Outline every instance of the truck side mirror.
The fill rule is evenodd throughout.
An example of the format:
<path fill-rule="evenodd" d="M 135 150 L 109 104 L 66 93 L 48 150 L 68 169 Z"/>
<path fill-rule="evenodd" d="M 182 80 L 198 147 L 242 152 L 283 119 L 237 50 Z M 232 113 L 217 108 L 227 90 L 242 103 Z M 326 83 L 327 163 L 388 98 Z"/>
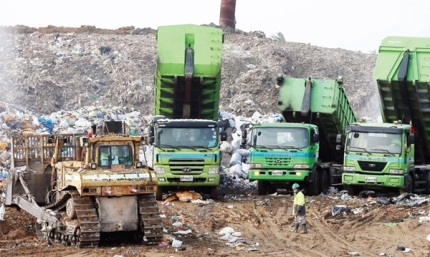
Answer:
<path fill-rule="evenodd" d="M 148 132 L 148 136 L 150 137 L 154 137 L 154 126 L 150 126 Z"/>
<path fill-rule="evenodd" d="M 241 144 L 242 145 L 246 145 L 247 141 L 246 138 L 247 140 L 247 131 L 246 129 L 242 129 Z"/>
<path fill-rule="evenodd" d="M 415 143 L 415 138 L 413 134 L 409 135 L 408 134 L 407 140 L 407 144 L 408 146 Z"/>
<path fill-rule="evenodd" d="M 314 143 L 318 143 L 319 141 L 319 134 L 313 134 L 312 141 Z"/>
<path fill-rule="evenodd" d="M 223 141 L 227 141 L 227 132 L 223 131 L 221 132 L 220 133 L 220 140 Z"/>
<path fill-rule="evenodd" d="M 241 145 L 246 145 L 247 141 L 246 143 L 246 138 L 241 138 Z"/>
<path fill-rule="evenodd" d="M 342 135 L 341 134 L 337 134 L 336 137 L 336 143 L 338 144 L 342 144 Z"/>

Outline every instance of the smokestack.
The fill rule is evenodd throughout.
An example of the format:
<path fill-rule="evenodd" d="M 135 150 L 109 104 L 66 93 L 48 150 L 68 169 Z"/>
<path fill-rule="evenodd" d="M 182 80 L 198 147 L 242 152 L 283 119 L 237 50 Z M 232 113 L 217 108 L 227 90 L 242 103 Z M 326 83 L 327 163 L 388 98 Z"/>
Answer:
<path fill-rule="evenodd" d="M 220 16 L 220 20 L 219 22 L 220 26 L 224 28 L 229 27 L 233 29 L 235 29 L 235 22 L 236 24 L 235 15 L 235 10 L 236 0 L 221 0 Z"/>

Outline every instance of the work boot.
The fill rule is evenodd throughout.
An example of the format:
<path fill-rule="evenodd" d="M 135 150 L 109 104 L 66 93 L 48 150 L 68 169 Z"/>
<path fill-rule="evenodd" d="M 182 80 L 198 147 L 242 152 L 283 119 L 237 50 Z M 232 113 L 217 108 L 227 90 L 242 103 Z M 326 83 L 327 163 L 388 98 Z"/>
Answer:
<path fill-rule="evenodd" d="M 294 228 L 290 231 L 293 232 L 297 233 L 298 231 L 299 224 L 297 222 L 294 226 Z"/>
<path fill-rule="evenodd" d="M 302 234 L 306 234 L 307 233 L 307 229 L 306 224 L 302 224 L 302 231 L 299 232 Z"/>

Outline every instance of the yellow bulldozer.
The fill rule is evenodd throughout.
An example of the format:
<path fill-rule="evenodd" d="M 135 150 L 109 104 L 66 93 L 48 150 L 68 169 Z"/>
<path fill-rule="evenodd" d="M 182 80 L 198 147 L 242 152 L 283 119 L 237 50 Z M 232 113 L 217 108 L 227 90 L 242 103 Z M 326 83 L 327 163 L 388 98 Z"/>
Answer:
<path fill-rule="evenodd" d="M 36 218 L 36 232 L 39 238 L 84 247 L 93 247 L 98 246 L 102 233 L 119 232 L 127 232 L 147 244 L 158 244 L 162 237 L 162 222 L 154 193 L 157 189 L 157 177 L 154 171 L 147 168 L 139 158 L 139 150 L 145 139 L 137 136 L 131 136 L 127 133 L 125 124 L 120 121 L 110 121 L 93 128 L 94 135 L 88 134 L 33 135 L 17 136 L 12 138 L 11 148 L 12 156 L 11 168 L 8 174 L 6 193 L 6 205 L 16 205 Z"/>

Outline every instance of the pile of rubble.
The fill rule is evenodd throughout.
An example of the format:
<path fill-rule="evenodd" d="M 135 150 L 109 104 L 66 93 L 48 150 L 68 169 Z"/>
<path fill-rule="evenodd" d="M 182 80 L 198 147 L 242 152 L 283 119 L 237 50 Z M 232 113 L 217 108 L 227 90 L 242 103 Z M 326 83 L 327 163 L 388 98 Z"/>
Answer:
<path fill-rule="evenodd" d="M 79 109 L 85 106 L 122 106 L 141 111 L 143 115 L 149 115 L 153 113 L 154 92 L 153 79 L 156 63 L 156 47 L 155 30 L 129 27 L 112 30 L 99 29 L 92 26 L 83 26 L 79 28 L 50 27 L 44 28 L 31 28 L 23 26 L 0 28 L 0 80 L 1 100 L 32 110 L 36 113 L 47 114 L 63 110 Z M 344 78 L 344 83 L 347 95 L 358 117 L 368 116 L 376 119 L 379 115 L 372 75 L 372 71 L 376 60 L 376 55 L 368 54 L 340 49 L 325 48 L 301 43 L 279 41 L 268 38 L 261 32 L 246 32 L 229 29 L 224 31 L 225 37 L 223 48 L 222 78 L 220 106 L 221 110 L 249 117 L 257 111 L 263 114 L 277 112 L 277 103 L 278 89 L 276 85 L 276 77 L 279 72 L 289 77 L 304 78 L 336 79 L 341 74 Z"/>

